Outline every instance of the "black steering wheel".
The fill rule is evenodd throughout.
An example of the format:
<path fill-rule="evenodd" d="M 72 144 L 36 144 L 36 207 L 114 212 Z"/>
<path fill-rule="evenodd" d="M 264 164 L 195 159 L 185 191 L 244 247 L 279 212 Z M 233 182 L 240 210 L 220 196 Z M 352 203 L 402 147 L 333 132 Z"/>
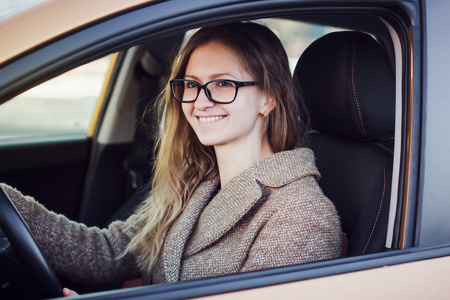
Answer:
<path fill-rule="evenodd" d="M 0 186 L 0 227 L 7 238 L 18 254 L 20 259 L 23 263 L 30 277 L 33 281 L 40 296 L 45 299 L 50 298 L 63 297 L 62 288 L 54 272 L 50 267 L 39 249 L 31 233 L 7 195 Z"/>

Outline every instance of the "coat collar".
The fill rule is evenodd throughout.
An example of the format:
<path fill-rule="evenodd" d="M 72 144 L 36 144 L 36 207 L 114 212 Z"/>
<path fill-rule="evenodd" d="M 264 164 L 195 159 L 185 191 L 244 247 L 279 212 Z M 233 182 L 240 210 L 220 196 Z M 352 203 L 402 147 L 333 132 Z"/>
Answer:
<path fill-rule="evenodd" d="M 313 151 L 303 148 L 277 153 L 248 169 L 233 179 L 209 202 L 211 195 L 219 187 L 219 179 L 215 178 L 201 184 L 194 194 L 183 212 L 173 224 L 166 237 L 163 254 L 165 277 L 168 282 L 175 282 L 179 280 L 182 256 L 184 251 L 186 256 L 195 254 L 213 243 L 229 231 L 257 202 L 261 198 L 263 193 L 262 186 L 273 187 L 280 187 L 306 176 L 320 176 L 315 165 Z M 185 248 L 189 239 L 189 248 Z"/>

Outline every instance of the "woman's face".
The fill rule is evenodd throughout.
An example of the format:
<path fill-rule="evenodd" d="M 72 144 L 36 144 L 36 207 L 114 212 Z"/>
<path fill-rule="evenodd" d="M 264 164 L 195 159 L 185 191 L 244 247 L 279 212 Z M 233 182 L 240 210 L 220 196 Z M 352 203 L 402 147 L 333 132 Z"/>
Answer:
<path fill-rule="evenodd" d="M 268 111 L 266 103 L 266 98 L 261 90 L 261 85 L 240 87 L 236 99 L 231 104 L 218 104 L 209 100 L 202 89 L 196 101 L 192 103 L 182 103 L 182 110 L 201 143 L 207 146 L 236 145 L 244 147 L 251 147 L 260 146 L 265 132 L 263 114 Z M 240 81 L 254 81 L 254 79 L 241 65 L 238 58 L 230 49 L 217 42 L 210 42 L 197 48 L 192 54 L 187 64 L 185 79 L 193 80 L 202 85 L 212 80 L 221 79 L 226 79 Z"/>

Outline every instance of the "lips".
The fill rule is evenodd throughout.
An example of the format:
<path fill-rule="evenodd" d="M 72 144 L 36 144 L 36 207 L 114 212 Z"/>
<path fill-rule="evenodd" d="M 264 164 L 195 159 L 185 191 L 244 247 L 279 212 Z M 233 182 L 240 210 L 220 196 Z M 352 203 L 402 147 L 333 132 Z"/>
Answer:
<path fill-rule="evenodd" d="M 222 119 L 226 117 L 227 116 L 209 116 L 207 117 L 198 117 L 196 118 L 200 121 L 198 122 L 205 124 L 210 123 L 221 120 Z"/>

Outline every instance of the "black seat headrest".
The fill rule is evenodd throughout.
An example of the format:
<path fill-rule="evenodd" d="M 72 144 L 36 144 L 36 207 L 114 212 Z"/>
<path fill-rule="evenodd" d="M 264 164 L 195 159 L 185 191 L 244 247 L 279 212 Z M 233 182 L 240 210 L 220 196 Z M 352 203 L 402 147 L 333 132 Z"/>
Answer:
<path fill-rule="evenodd" d="M 301 89 L 310 112 L 312 128 L 318 131 L 354 140 L 371 140 L 393 136 L 395 125 L 395 79 L 387 57 L 378 43 L 369 34 L 348 31 L 331 33 L 317 40 L 308 47 L 300 58 L 294 73 L 294 79 Z"/>

